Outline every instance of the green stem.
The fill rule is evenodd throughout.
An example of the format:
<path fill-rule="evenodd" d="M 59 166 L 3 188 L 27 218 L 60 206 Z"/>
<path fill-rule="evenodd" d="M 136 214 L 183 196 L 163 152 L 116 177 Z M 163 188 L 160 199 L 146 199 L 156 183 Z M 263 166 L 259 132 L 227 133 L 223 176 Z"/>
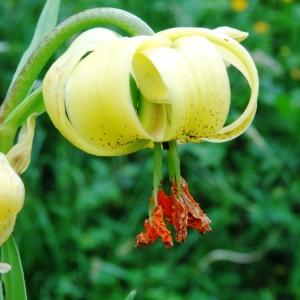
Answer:
<path fill-rule="evenodd" d="M 161 143 L 154 142 L 154 146 L 153 165 L 153 197 L 155 206 L 157 206 L 157 196 L 159 188 L 161 183 L 162 177 L 162 168 L 161 149 Z"/>
<path fill-rule="evenodd" d="M 177 188 L 178 188 L 178 192 L 180 192 L 180 183 L 181 179 L 180 170 L 180 159 L 177 144 L 176 140 L 171 140 L 173 141 L 168 142 L 169 146 L 169 148 L 167 151 L 168 166 L 169 172 L 169 179 L 171 183 L 175 180 L 176 180 Z"/>
<path fill-rule="evenodd" d="M 28 59 L 24 67 L 15 81 L 12 87 L 9 91 L 4 100 L 0 110 L 0 122 L 1 124 L 12 110 L 25 98 L 33 83 L 49 59 L 65 41 L 73 36 L 73 35 L 86 29 L 98 26 L 114 26 L 126 32 L 130 35 L 152 35 L 153 31 L 147 24 L 137 17 L 129 13 L 122 10 L 111 8 L 96 8 L 94 9 L 90 9 L 69 18 L 56 27 L 50 34 L 46 36 L 39 46 Z"/>
<path fill-rule="evenodd" d="M 44 102 L 43 104 L 42 90 L 40 86 L 32 93 L 11 112 L 0 127 L 0 152 L 7 153 L 11 147 L 12 147 L 17 130 L 27 119 L 32 113 L 40 114 L 45 111 Z"/>
<path fill-rule="evenodd" d="M 0 125 L 0 152 L 5 153 L 7 153 L 12 146 L 13 144 L 15 135 L 17 131 L 17 128 L 15 127 L 10 127 L 5 125 Z"/>
<path fill-rule="evenodd" d="M 44 102 L 43 101 L 42 88 L 41 86 L 38 88 L 33 92 L 10 113 L 7 117 L 3 123 L 3 126 L 5 126 L 17 128 L 21 126 L 27 119 L 32 113 L 40 114 L 44 112 L 45 110 Z"/>

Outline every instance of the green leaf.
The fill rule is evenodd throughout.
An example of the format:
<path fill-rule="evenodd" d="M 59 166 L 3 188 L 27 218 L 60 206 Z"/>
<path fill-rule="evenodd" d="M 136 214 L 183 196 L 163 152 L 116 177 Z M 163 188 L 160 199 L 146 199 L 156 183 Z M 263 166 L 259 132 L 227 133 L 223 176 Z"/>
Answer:
<path fill-rule="evenodd" d="M 30 56 L 39 45 L 43 38 L 50 32 L 54 29 L 57 23 L 58 16 L 60 4 L 60 0 L 47 0 L 47 1 L 42 11 L 37 24 L 32 40 L 29 46 L 22 56 L 15 73 L 12 80 L 8 91 L 10 90 L 14 82 L 18 76 Z"/>
<path fill-rule="evenodd" d="M 2 281 L 0 281 L 0 300 L 4 300 L 3 290 L 2 285 Z"/>
<path fill-rule="evenodd" d="M 2 274 L 2 279 L 4 286 L 5 296 L 5 300 L 25 300 L 27 299 L 25 283 L 22 266 L 20 257 L 17 246 L 12 235 L 2 247 L 2 253 L 1 260 L 6 263 L 10 264 L 12 268 L 11 271 L 3 275 Z"/>
<path fill-rule="evenodd" d="M 137 292 L 137 290 L 135 289 L 133 290 L 128 294 L 124 300 L 134 300 L 136 296 Z"/>

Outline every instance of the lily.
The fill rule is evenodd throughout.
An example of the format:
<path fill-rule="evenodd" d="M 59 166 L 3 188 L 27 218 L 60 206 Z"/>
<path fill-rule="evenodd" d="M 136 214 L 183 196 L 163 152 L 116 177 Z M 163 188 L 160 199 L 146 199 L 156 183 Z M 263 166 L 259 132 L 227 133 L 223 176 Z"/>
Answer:
<path fill-rule="evenodd" d="M 157 142 L 176 140 L 183 142 L 200 142 L 204 141 L 219 142 L 228 141 L 242 134 L 250 125 L 256 113 L 258 89 L 258 77 L 256 67 L 248 52 L 235 39 L 241 40 L 248 34 L 228 28 L 220 28 L 213 30 L 202 28 L 175 28 L 160 32 L 153 36 L 122 37 L 107 29 L 97 28 L 81 34 L 70 47 L 52 66 L 47 73 L 43 83 L 43 92 L 46 109 L 54 124 L 67 139 L 82 150 L 100 156 L 124 155 L 140 150 Z M 251 95 L 245 111 L 231 124 L 224 126 L 230 107 L 230 85 L 226 67 L 230 64 L 237 68 L 246 79 L 251 89 Z"/>
<path fill-rule="evenodd" d="M 229 27 L 221 27 L 216 29 L 196 28 L 175 28 L 162 31 L 150 36 L 123 37 L 109 29 L 95 28 L 87 31 L 78 36 L 67 50 L 49 69 L 43 82 L 43 93 L 46 110 L 57 129 L 73 144 L 85 152 L 100 156 L 126 155 L 160 143 L 164 144 L 174 141 L 180 143 L 223 142 L 231 140 L 242 134 L 250 125 L 256 113 L 259 81 L 255 65 L 248 51 L 240 44 L 249 34 Z M 210 230 L 210 221 L 190 194 L 185 182 L 175 170 L 171 178 L 171 196 L 164 195 L 156 179 L 153 195 L 150 199 L 149 219 L 145 221 L 146 232 L 137 236 L 137 245 L 149 245 L 160 236 L 167 248 L 173 245 L 171 234 L 164 222 L 173 225 L 176 231 L 176 241 L 181 242 L 185 241 L 188 227 L 194 228 L 202 234 Z M 245 78 L 250 88 L 250 97 L 245 109 L 232 124 L 225 125 L 230 107 L 231 92 L 227 69 L 230 65 L 235 67 Z"/>

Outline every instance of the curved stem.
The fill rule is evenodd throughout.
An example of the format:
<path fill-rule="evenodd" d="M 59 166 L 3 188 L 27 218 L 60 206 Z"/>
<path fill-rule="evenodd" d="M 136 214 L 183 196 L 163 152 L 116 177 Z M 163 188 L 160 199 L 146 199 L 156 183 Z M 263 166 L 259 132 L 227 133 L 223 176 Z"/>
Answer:
<path fill-rule="evenodd" d="M 50 34 L 46 36 L 39 46 L 30 57 L 9 91 L 0 109 L 0 123 L 2 123 L 8 114 L 24 99 L 35 80 L 49 59 L 64 42 L 75 34 L 83 30 L 94 27 L 106 25 L 115 26 L 126 32 L 130 35 L 152 35 L 153 31 L 147 24 L 137 17 L 129 13 L 119 9 L 109 8 L 96 8 L 94 9 L 90 9 L 69 18 L 56 27 Z"/>

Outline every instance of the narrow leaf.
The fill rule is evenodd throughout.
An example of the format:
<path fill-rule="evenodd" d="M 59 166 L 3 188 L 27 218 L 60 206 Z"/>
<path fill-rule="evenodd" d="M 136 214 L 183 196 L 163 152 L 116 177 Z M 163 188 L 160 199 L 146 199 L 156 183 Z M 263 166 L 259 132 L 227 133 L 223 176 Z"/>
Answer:
<path fill-rule="evenodd" d="M 27 300 L 25 283 L 22 266 L 20 257 L 17 246 L 12 235 L 2 247 L 2 255 L 1 260 L 11 265 L 12 268 L 11 271 L 6 274 L 2 275 L 2 281 L 4 285 L 5 300 Z"/>
<path fill-rule="evenodd" d="M 2 286 L 2 282 L 0 279 L 0 300 L 4 300 L 3 290 Z"/>
<path fill-rule="evenodd" d="M 126 296 L 125 300 L 134 300 L 136 296 L 137 292 L 137 290 L 135 289 L 133 290 Z"/>
<path fill-rule="evenodd" d="M 38 46 L 44 37 L 50 32 L 54 29 L 57 23 L 58 16 L 60 4 L 60 0 L 47 0 L 45 5 L 42 11 L 37 24 L 32 40 L 29 46 L 22 56 L 9 88 L 9 91 L 17 77 L 26 63 L 29 57 L 34 51 Z"/>

